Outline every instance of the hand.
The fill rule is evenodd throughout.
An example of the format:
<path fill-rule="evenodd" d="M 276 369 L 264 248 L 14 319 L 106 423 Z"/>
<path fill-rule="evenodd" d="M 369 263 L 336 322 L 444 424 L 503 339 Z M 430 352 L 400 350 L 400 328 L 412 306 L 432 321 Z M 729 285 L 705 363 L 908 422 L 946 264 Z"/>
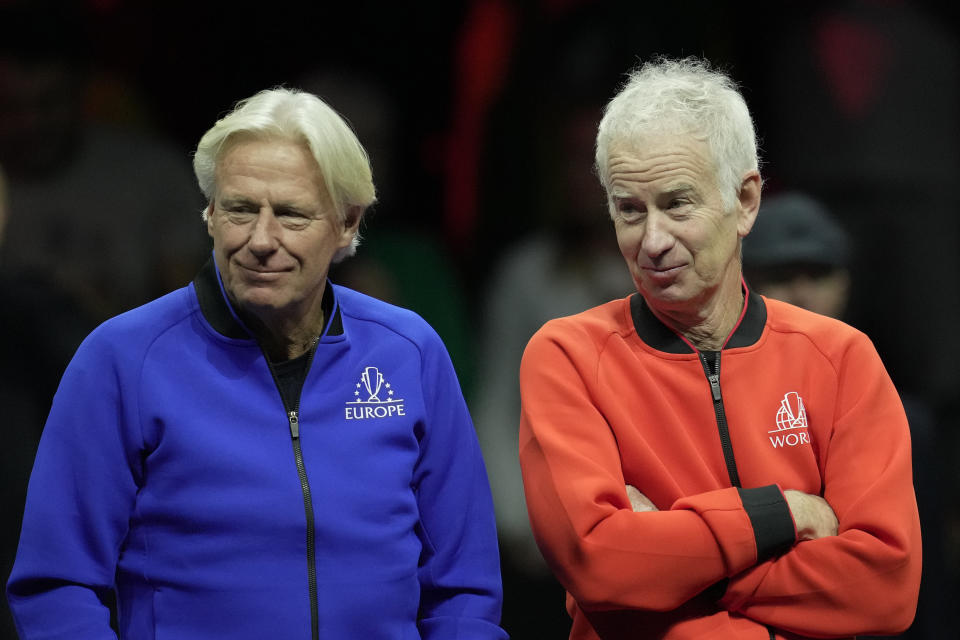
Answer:
<path fill-rule="evenodd" d="M 805 493 L 795 490 L 785 490 L 784 495 L 794 519 L 798 534 L 798 540 L 813 540 L 828 536 L 834 536 L 838 534 L 838 520 L 832 508 L 822 497 Z"/>
<path fill-rule="evenodd" d="M 643 494 L 634 487 L 630 485 L 626 485 L 626 492 L 634 512 L 658 511 L 657 507 Z"/>

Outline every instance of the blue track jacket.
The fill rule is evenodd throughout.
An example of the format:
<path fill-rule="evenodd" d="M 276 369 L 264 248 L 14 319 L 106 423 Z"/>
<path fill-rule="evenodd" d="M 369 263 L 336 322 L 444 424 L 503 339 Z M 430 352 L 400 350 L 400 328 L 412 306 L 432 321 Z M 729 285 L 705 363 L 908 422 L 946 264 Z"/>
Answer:
<path fill-rule="evenodd" d="M 116 589 L 120 637 L 129 640 L 256 639 L 500 639 L 501 588 L 494 519 L 487 479 L 476 437 L 450 360 L 437 334 L 417 315 L 329 283 L 325 297 L 327 325 L 311 362 L 298 406 L 285 407 L 266 357 L 229 307 L 212 260 L 191 285 L 104 323 L 84 341 L 64 375 L 44 431 L 30 483 L 19 550 L 8 586 L 8 598 L 22 639 L 112 640 L 105 595 Z"/>

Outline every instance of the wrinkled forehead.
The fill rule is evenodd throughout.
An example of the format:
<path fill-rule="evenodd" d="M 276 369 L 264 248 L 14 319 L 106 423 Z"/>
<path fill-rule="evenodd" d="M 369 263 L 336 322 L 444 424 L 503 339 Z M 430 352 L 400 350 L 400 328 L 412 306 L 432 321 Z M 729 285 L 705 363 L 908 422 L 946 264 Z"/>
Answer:
<path fill-rule="evenodd" d="M 261 143 L 265 145 L 272 145 L 283 146 L 296 145 L 302 148 L 316 163 L 316 159 L 310 146 L 305 137 L 293 137 L 272 132 L 240 130 L 232 133 L 223 140 L 218 149 L 215 157 L 216 167 L 219 168 L 224 158 L 236 147 L 250 143 Z"/>
<path fill-rule="evenodd" d="M 630 148 L 636 150 L 655 147 L 662 148 L 673 146 L 685 148 L 695 147 L 702 150 L 712 159 L 712 151 L 707 134 L 702 126 L 673 118 L 664 118 L 650 121 L 625 122 L 620 126 L 610 128 L 607 132 L 606 148 Z"/>
<path fill-rule="evenodd" d="M 292 148 L 303 152 L 302 157 L 306 163 L 306 167 L 321 190 L 326 193 L 328 189 L 321 169 L 312 149 L 305 139 L 265 133 L 241 131 L 232 134 L 225 139 L 218 150 L 215 161 L 215 189 L 219 189 L 219 184 L 222 180 L 224 167 L 229 162 L 228 158 L 233 152 L 246 146 L 279 147 Z"/>
<path fill-rule="evenodd" d="M 611 176 L 612 164 L 627 157 L 639 165 L 656 164 L 666 158 L 679 159 L 696 167 L 703 178 L 716 182 L 718 175 L 712 150 L 706 140 L 699 136 L 686 133 L 674 133 L 659 132 L 652 134 L 612 139 L 607 147 L 605 166 L 608 183 Z"/>
<path fill-rule="evenodd" d="M 273 169 L 273 173 L 257 174 L 271 183 L 275 182 L 277 188 L 288 187 L 293 183 L 288 179 L 292 176 L 306 180 L 300 185 L 308 185 L 308 191 L 318 198 L 324 207 L 332 207 L 340 214 L 341 210 L 332 196 L 316 158 L 306 141 L 280 136 L 237 134 L 229 137 L 220 148 L 215 165 L 214 199 L 239 196 L 236 192 L 237 182 L 228 183 L 234 168 L 233 161 L 238 155 L 242 166 L 248 158 L 254 158 L 255 164 Z M 248 174 L 245 169 L 240 175 Z"/>
<path fill-rule="evenodd" d="M 665 151 L 673 150 L 682 151 L 694 151 L 707 157 L 711 156 L 709 145 L 705 136 L 688 130 L 655 130 L 657 131 L 634 132 L 625 131 L 611 136 L 607 144 L 610 155 L 616 150 L 646 153 L 650 150 Z"/>

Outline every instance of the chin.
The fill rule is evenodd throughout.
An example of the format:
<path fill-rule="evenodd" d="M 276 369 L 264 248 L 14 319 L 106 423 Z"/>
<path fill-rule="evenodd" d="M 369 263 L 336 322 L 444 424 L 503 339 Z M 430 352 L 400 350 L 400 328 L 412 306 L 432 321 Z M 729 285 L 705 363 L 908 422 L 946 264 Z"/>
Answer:
<path fill-rule="evenodd" d="M 644 298 L 653 301 L 659 301 L 665 303 L 682 303 L 690 301 L 694 297 L 683 287 L 676 283 L 663 287 L 646 285 L 638 286 L 638 290 Z"/>
<path fill-rule="evenodd" d="M 253 311 L 275 312 L 283 308 L 284 304 L 273 292 L 257 291 L 246 291 L 236 297 L 236 301 L 243 309 Z"/>

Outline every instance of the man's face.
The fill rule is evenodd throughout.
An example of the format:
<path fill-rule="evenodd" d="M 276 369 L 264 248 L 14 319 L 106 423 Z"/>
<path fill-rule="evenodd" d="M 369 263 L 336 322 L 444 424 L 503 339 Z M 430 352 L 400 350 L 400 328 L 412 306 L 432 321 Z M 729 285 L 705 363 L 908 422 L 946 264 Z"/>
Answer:
<path fill-rule="evenodd" d="M 337 250 L 350 245 L 358 220 L 346 227 L 342 224 L 322 183 L 316 162 L 305 146 L 287 141 L 242 140 L 233 143 L 217 164 L 216 194 L 208 212 L 208 231 L 213 239 L 215 258 L 228 295 L 241 309 L 267 321 L 298 321 L 318 312 L 331 259 Z"/>
<path fill-rule="evenodd" d="M 696 311 L 708 305 L 715 295 L 739 295 L 740 277 L 739 239 L 748 232 L 755 216 L 755 208 L 738 197 L 732 210 L 725 210 L 708 149 L 704 142 L 691 138 L 665 136 L 642 144 L 612 145 L 609 157 L 610 193 L 618 243 L 639 292 L 653 308 L 665 311 Z M 759 204 L 759 175 L 745 179 L 744 183 L 751 191 L 754 186 Z"/>

